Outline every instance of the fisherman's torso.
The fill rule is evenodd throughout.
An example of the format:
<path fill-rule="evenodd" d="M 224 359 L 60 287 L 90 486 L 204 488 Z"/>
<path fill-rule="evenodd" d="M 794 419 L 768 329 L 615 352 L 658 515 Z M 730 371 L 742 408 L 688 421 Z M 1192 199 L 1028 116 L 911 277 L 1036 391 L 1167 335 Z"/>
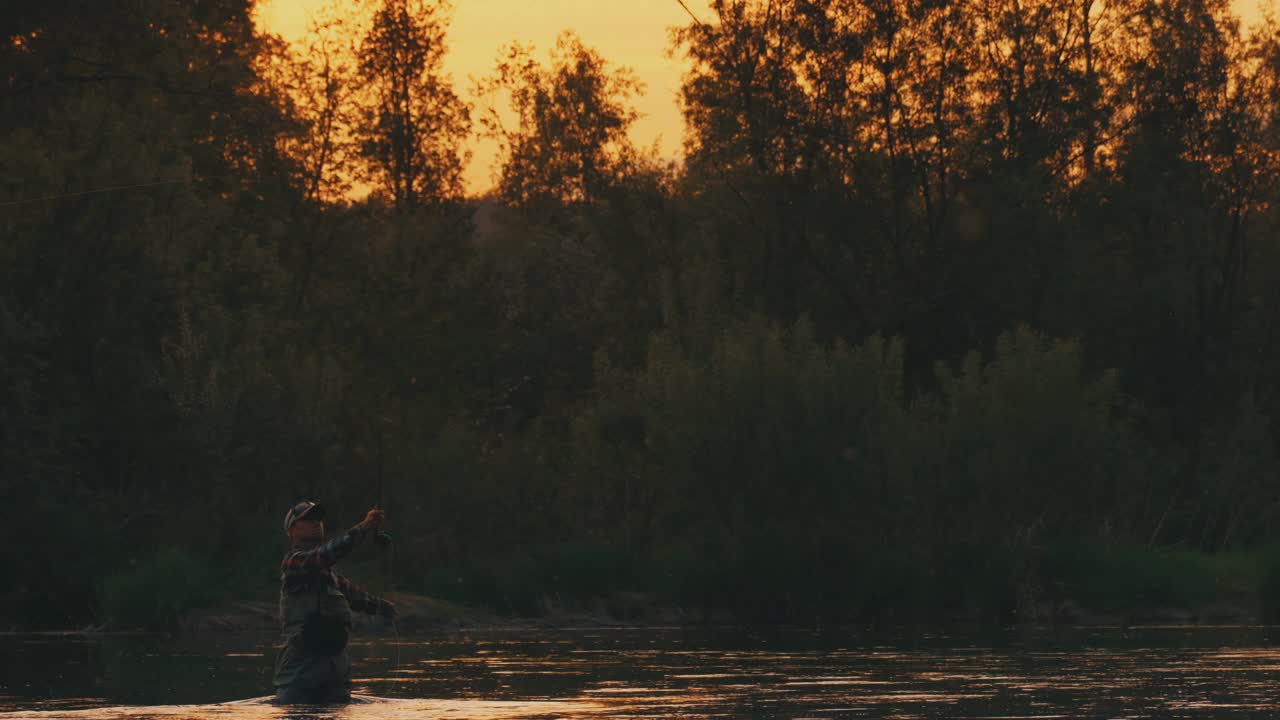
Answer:
<path fill-rule="evenodd" d="M 277 658 L 274 682 L 276 686 L 317 687 L 328 683 L 345 681 L 349 674 L 350 662 L 345 650 L 352 623 L 352 612 L 347 599 L 338 588 L 332 570 L 310 572 L 302 577 L 282 576 L 279 609 L 285 642 Z"/>

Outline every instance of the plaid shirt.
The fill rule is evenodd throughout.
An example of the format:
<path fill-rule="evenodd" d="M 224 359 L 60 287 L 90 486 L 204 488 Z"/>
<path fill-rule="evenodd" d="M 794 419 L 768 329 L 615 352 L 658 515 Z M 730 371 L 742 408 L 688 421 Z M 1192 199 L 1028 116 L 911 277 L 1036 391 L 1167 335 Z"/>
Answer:
<path fill-rule="evenodd" d="M 334 571 L 333 567 L 339 559 L 348 555 L 363 535 L 358 530 L 351 530 L 317 546 L 310 548 L 293 547 L 281 562 L 281 586 L 287 591 L 291 591 L 302 585 L 312 585 L 317 582 L 333 585 L 345 596 L 352 610 L 369 614 L 384 614 L 391 606 L 386 600 L 369 593 L 359 586 Z"/>

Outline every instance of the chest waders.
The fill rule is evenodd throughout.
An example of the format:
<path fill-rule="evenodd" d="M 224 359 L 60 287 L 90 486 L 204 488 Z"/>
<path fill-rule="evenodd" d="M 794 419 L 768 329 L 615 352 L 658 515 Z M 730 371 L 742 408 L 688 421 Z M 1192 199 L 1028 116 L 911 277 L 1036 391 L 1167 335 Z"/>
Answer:
<path fill-rule="evenodd" d="M 324 656 L 334 656 L 344 651 L 348 642 L 350 629 L 352 625 L 352 615 L 348 602 L 338 589 L 328 582 L 316 581 L 314 593 L 306 593 L 314 599 L 306 604 L 308 611 L 299 634 L 299 646 L 306 652 Z"/>
<path fill-rule="evenodd" d="M 352 613 L 347 600 L 327 576 L 320 576 L 290 591 L 282 591 L 280 601 L 281 618 L 285 629 L 286 642 L 278 657 L 275 684 L 279 687 L 315 688 L 346 683 L 350 664 L 344 654 L 352 624 Z"/>

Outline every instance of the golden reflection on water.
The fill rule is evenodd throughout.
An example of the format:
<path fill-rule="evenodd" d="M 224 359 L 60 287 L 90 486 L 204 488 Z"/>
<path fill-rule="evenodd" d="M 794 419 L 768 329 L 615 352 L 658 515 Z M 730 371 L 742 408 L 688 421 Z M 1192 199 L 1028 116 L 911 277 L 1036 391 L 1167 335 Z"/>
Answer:
<path fill-rule="evenodd" d="M 105 718 L 131 719 L 188 718 L 216 720 L 316 720 L 331 718 L 335 720 L 407 720 L 411 718 L 465 718 L 471 720 L 505 720 L 517 718 L 577 717 L 601 709 L 586 702 L 527 701 L 415 700 L 378 699 L 339 707 L 284 707 L 271 704 L 264 699 L 254 700 L 203 706 L 152 706 L 133 708 L 101 708 L 51 713 L 7 713 L 2 716 L 9 720 L 48 720 L 52 717 L 72 719 Z"/>
<path fill-rule="evenodd" d="M 92 696 L 26 699 L 7 691 L 0 700 L 1 720 L 192 718 L 196 720 L 404 719 L 424 717 L 483 720 L 514 718 L 834 718 L 838 717 L 995 719 L 1084 717 L 1149 718 L 1273 717 L 1280 709 L 1273 692 L 1280 677 L 1280 649 L 1261 646 L 1117 647 L 1044 648 L 1052 642 L 994 648 L 977 645 L 915 647 L 857 646 L 851 634 L 849 646 L 778 651 L 766 648 L 702 649 L 678 636 L 656 639 L 638 631 L 632 635 L 595 632 L 545 637 L 457 638 L 415 642 L 366 640 L 353 646 L 357 670 L 370 673 L 356 681 L 359 693 L 380 696 L 337 709 L 278 708 L 260 699 L 211 705 L 110 706 L 108 699 Z M 256 647 L 225 647 L 203 657 L 254 669 L 271 655 L 269 642 Z M 202 658 L 198 652 L 156 652 L 150 647 L 137 657 Z M 1178 638 L 1187 636 L 1188 628 L 1177 628 Z"/>

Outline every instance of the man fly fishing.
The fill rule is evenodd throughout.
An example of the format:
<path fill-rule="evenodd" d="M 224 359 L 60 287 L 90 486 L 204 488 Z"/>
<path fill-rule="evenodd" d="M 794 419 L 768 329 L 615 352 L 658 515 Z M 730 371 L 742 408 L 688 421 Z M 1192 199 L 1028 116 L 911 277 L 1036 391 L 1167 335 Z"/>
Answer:
<path fill-rule="evenodd" d="M 303 501 L 292 507 L 286 515 L 284 525 L 292 545 L 281 564 L 280 616 L 285 640 L 277 655 L 274 674 L 277 702 L 288 704 L 326 704 L 350 701 L 350 660 L 345 651 L 352 622 L 352 610 L 395 620 L 397 613 L 394 603 L 368 593 L 334 571 L 334 565 L 367 538 L 375 537 L 385 517 L 384 512 L 376 507 L 370 510 L 362 521 L 342 534 L 325 542 L 324 509 L 315 502 Z"/>

